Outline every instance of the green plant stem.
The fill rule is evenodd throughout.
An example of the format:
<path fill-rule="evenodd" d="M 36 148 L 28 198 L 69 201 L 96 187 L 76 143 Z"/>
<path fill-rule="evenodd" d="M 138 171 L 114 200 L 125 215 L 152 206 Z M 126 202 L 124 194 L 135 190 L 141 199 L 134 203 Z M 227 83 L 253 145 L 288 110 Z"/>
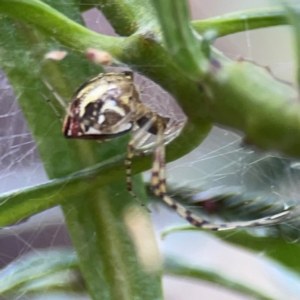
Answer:
<path fill-rule="evenodd" d="M 287 18 L 286 11 L 281 7 L 269 7 L 267 8 L 260 8 L 249 10 L 235 12 L 216 17 L 211 18 L 203 20 L 196 20 L 191 22 L 191 24 L 196 31 L 200 34 L 204 34 L 209 31 L 214 31 L 216 38 L 239 32 L 242 32 L 255 29 L 284 25 L 288 25 L 289 23 Z M 297 13 L 300 9 L 298 6 L 292 7 Z"/>
<path fill-rule="evenodd" d="M 102 35 L 92 31 L 77 23 L 45 3 L 38 0 L 2 0 L 0 3 L 0 12 L 4 13 L 23 22 L 31 25 L 43 32 L 47 35 L 51 36 L 72 49 L 76 51 L 84 52 L 89 48 L 98 48 L 109 52 L 114 56 L 120 55 L 120 43 L 122 43 L 122 38 Z M 97 41 L 96 43 L 91 43 L 92 40 Z"/>
<path fill-rule="evenodd" d="M 291 7 L 287 5 L 285 5 L 285 12 L 287 15 L 288 20 L 292 26 L 292 28 L 294 36 L 294 51 L 296 55 L 296 74 L 297 80 L 298 94 L 300 91 L 300 23 L 299 19 L 300 15 L 300 9 L 298 10 L 297 10 L 293 7 Z"/>
<path fill-rule="evenodd" d="M 104 14 L 106 18 L 114 28 L 117 34 L 121 36 L 128 36 L 140 30 L 140 28 L 150 28 L 157 27 L 157 21 L 155 16 L 153 7 L 150 0 L 116 0 L 112 1 L 108 0 L 82 0 L 81 3 L 98 7 L 100 11 Z"/>
<path fill-rule="evenodd" d="M 162 1 L 158 0 L 151 0 L 156 10 L 161 26 L 162 33 L 166 48 L 183 73 L 190 78 L 197 81 L 201 80 L 208 67 L 208 62 L 201 50 L 200 42 L 191 29 L 187 2 L 184 0 L 166 0 Z"/>

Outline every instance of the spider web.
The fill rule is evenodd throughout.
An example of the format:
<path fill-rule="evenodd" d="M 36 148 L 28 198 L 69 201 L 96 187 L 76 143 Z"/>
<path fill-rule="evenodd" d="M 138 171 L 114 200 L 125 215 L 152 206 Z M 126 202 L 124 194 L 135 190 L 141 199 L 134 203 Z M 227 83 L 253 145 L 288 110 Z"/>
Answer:
<path fill-rule="evenodd" d="M 245 192 L 254 192 L 275 196 L 284 204 L 293 199 L 296 204 L 299 199 L 299 163 L 272 153 L 262 153 L 242 147 L 242 137 L 226 129 L 214 128 L 202 145 L 187 156 L 169 164 L 167 168 L 167 180 L 175 184 L 180 182 L 180 186 L 195 187 L 202 190 L 221 191 L 225 188 L 238 188 Z M 258 288 L 266 289 L 281 299 L 296 299 L 300 289 L 299 282 L 289 277 L 289 284 L 294 286 L 294 290 L 288 289 L 280 282 L 288 278 L 280 272 L 280 268 L 269 264 L 258 257 L 229 247 L 203 234 L 186 233 L 172 237 L 160 246 L 164 252 L 177 254 L 187 258 L 193 257 L 195 261 L 213 266 L 217 270 L 225 270 L 238 278 L 242 272 L 246 280 Z M 0 172 L 0 193 L 39 184 L 48 181 L 31 134 L 27 127 L 12 90 L 4 74 L 0 72 L 0 140 L 1 167 Z M 275 28 L 243 33 L 221 39 L 215 45 L 233 59 L 240 56 L 270 67 L 276 76 L 289 81 L 293 80 L 292 50 L 286 46 L 291 44 L 288 28 Z M 31 218 L 26 222 L 0 231 L 0 268 L 31 250 L 38 254 L 38 249 L 59 246 L 71 246 L 59 207 L 55 208 Z M 197 299 L 200 293 L 208 299 L 248 299 L 245 297 L 206 285 L 167 276 L 164 280 L 166 299 Z M 153 83 L 142 77 L 136 76 L 142 95 L 142 100 L 155 110 L 175 120 L 182 121 L 185 117 L 172 98 Z M 243 6 L 239 1 L 227 0 L 225 5 L 216 0 L 211 2 L 194 0 L 192 4 L 191 14 L 196 19 L 218 15 L 223 13 L 262 6 L 277 4 L 277 1 L 253 1 Z M 115 34 L 98 10 L 94 9 L 83 14 L 87 25 L 100 33 Z M 174 221 L 179 222 L 176 215 L 159 207 L 159 211 L 153 210 L 154 227 L 158 230 Z M 287 48 L 280 51 L 269 51 L 276 48 L 278 39 Z M 243 271 L 229 262 L 234 259 L 237 266 L 243 266 Z M 34 299 L 24 296 L 19 299 Z M 60 295 L 61 299 L 67 299 Z"/>

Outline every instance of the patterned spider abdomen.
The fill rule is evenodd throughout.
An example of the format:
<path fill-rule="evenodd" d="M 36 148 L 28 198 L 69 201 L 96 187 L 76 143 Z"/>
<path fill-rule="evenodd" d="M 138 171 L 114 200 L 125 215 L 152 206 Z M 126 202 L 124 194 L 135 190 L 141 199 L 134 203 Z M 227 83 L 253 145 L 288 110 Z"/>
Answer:
<path fill-rule="evenodd" d="M 133 82 L 133 76 L 132 72 L 121 72 L 119 73 L 106 73 L 100 74 L 84 83 L 76 92 L 70 105 L 69 110 L 64 122 L 63 131 L 64 135 L 68 138 L 92 139 L 105 140 L 122 135 L 132 130 L 134 122 L 133 123 L 136 104 L 140 103 L 137 91 Z"/>

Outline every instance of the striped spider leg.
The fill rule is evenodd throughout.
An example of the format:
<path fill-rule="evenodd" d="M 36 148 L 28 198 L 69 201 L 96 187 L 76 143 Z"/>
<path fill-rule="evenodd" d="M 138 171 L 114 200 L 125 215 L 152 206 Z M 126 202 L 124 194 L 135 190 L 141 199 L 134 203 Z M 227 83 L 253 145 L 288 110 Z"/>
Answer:
<path fill-rule="evenodd" d="M 63 133 L 67 138 L 88 139 L 93 139 L 99 141 L 106 141 L 111 139 L 132 132 L 132 137 L 127 146 L 127 155 L 125 160 L 127 189 L 132 196 L 137 199 L 132 187 L 132 181 L 131 166 L 133 157 L 144 152 L 144 146 L 149 136 L 154 136 L 156 141 L 148 146 L 154 153 L 152 170 L 151 183 L 154 194 L 177 212 L 182 217 L 194 226 L 217 231 L 238 228 L 262 226 L 278 223 L 287 219 L 290 213 L 288 210 L 272 216 L 251 221 L 246 221 L 218 224 L 214 224 L 196 215 L 177 202 L 167 195 L 165 173 L 165 144 L 171 140 L 167 135 L 169 119 L 164 117 L 153 111 L 140 101 L 139 94 L 133 80 L 133 73 L 126 70 L 125 72 L 103 73 L 85 82 L 82 86 L 78 88 L 69 107 L 68 112 L 63 125 Z M 176 138 L 175 134 L 172 138 Z"/>

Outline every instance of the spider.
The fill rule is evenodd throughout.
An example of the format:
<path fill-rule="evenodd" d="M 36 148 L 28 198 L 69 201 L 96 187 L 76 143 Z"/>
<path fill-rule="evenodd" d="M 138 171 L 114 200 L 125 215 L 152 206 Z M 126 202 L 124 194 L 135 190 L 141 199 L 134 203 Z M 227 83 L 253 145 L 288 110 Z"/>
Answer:
<path fill-rule="evenodd" d="M 127 189 L 132 196 L 137 199 L 132 187 L 132 178 L 131 167 L 133 156 L 141 154 L 146 150 L 142 147 L 149 136 L 155 136 L 155 141 L 150 147 L 154 154 L 151 181 L 151 186 L 154 194 L 177 212 L 182 217 L 194 226 L 217 231 L 238 228 L 261 226 L 274 224 L 282 221 L 286 219 L 290 212 L 288 210 L 272 216 L 251 221 L 246 221 L 218 224 L 214 224 L 198 216 L 190 211 L 167 195 L 165 173 L 165 144 L 169 142 L 177 134 L 173 134 L 172 138 L 168 138 L 168 134 L 169 130 L 168 125 L 170 119 L 163 116 L 155 112 L 141 102 L 137 88 L 133 80 L 133 73 L 129 71 L 120 72 L 102 73 L 90 79 L 80 86 L 75 93 L 73 99 L 70 104 L 63 125 L 63 132 L 66 138 L 89 139 L 105 142 L 113 138 L 132 132 L 132 137 L 127 146 L 127 153 L 125 161 Z"/>

